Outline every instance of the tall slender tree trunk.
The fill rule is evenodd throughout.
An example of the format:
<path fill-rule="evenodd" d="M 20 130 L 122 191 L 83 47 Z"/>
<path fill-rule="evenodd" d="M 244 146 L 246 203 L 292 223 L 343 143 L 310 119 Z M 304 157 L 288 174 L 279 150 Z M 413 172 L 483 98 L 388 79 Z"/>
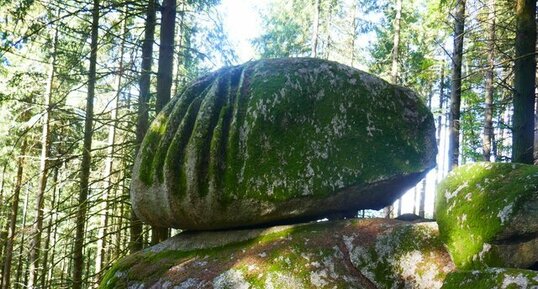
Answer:
<path fill-rule="evenodd" d="M 24 273 L 23 266 L 26 260 L 22 258 L 23 254 L 25 239 L 26 234 L 23 232 L 21 237 L 20 240 L 19 253 L 18 251 L 19 258 L 17 266 L 17 272 L 15 280 L 18 288 L 19 286 L 20 288 L 21 280 L 23 277 Z M 22 215 L 22 224 L 21 228 L 26 228 L 28 212 L 29 195 L 30 195 L 28 187 L 26 189 Z"/>
<path fill-rule="evenodd" d="M 488 67 L 486 71 L 485 90 L 484 132 L 483 135 L 483 155 L 484 161 L 489 162 L 491 161 L 491 153 L 494 134 L 493 127 L 493 109 L 494 83 L 495 55 L 496 13 L 496 5 L 495 0 L 489 0 L 489 21 L 488 58 Z"/>
<path fill-rule="evenodd" d="M 512 161 L 516 162 L 533 164 L 534 128 L 535 89 L 536 83 L 536 0 L 517 0 L 516 9 L 516 22 L 515 61 L 514 90 L 513 105 L 514 109 L 513 118 L 513 134 Z"/>
<path fill-rule="evenodd" d="M 175 64 L 175 70 L 173 90 L 173 95 L 177 97 L 181 87 L 181 81 L 183 73 L 181 69 L 182 65 L 184 62 L 183 57 L 184 53 L 184 49 L 183 45 L 186 28 L 184 27 L 185 9 L 185 0 L 180 0 L 179 9 L 176 9 L 176 13 L 179 13 L 179 24 L 177 25 L 178 29 L 176 40 L 176 45 L 178 48 L 176 55 L 177 61 Z"/>
<path fill-rule="evenodd" d="M 2 168 L 2 172 L 0 184 L 0 204 L 3 204 L 4 202 L 4 196 L 5 180 L 7 164 L 5 161 L 4 164 Z M 0 228 L 3 227 L 4 223 L 4 219 L 2 214 L 7 213 L 2 210 L 0 210 Z M 2 256 L 2 252 L 0 252 L 0 257 Z M 1 238 L 0 241 L 2 241 Z"/>
<path fill-rule="evenodd" d="M 39 259 L 41 248 L 41 242 L 43 226 L 43 215 L 44 197 L 46 188 L 48 172 L 48 160 L 50 152 L 50 112 L 51 108 L 53 87 L 55 75 L 56 57 L 56 53 L 58 38 L 58 27 L 56 27 L 54 33 L 54 37 L 52 50 L 52 54 L 49 66 L 49 70 L 44 101 L 44 107 L 43 122 L 41 140 L 41 152 L 36 200 L 35 222 L 32 231 L 33 235 L 30 244 L 28 279 L 28 288 L 34 288 L 37 281 Z"/>
<path fill-rule="evenodd" d="M 91 159 L 91 154 L 93 130 L 93 122 L 94 114 L 93 110 L 95 93 L 96 75 L 96 68 L 98 44 L 98 34 L 100 13 L 99 0 L 93 0 L 91 32 L 90 55 L 88 79 L 88 89 L 84 130 L 84 138 L 80 174 L 80 189 L 78 201 L 78 208 L 76 214 L 76 228 L 73 257 L 73 289 L 82 289 L 82 282 L 84 263 L 84 238 L 87 208 L 87 199 L 89 191 L 89 183 Z"/>
<path fill-rule="evenodd" d="M 164 0 L 161 11 L 160 43 L 158 64 L 157 83 L 156 113 L 159 113 L 162 109 L 170 100 L 171 96 L 171 92 L 174 57 L 174 48 L 176 9 L 176 0 Z M 152 244 L 156 244 L 168 238 L 168 228 L 152 226 Z"/>
<path fill-rule="evenodd" d="M 322 0 L 314 0 L 314 11 L 312 36 L 311 51 L 311 56 L 313 57 L 317 57 L 318 51 L 317 51 L 319 35 L 319 23 L 321 7 L 320 2 Z"/>
<path fill-rule="evenodd" d="M 334 5 L 329 4 L 326 13 L 326 19 L 324 27 L 325 31 L 325 44 L 323 47 L 323 59 L 330 59 L 331 56 L 330 56 L 333 48 L 331 34 L 331 27 L 333 23 L 333 15 L 335 12 L 336 7 L 334 7 Z M 318 42 L 321 37 L 318 31 Z M 320 12 L 321 14 L 321 9 Z"/>
<path fill-rule="evenodd" d="M 4 272 L 3 274 L 3 269 L 4 254 L 6 249 L 9 227 L 8 217 L 9 213 L 8 210 L 8 206 L 2 206 L 0 209 L 0 268 L 0 288 L 2 288 Z M 3 166 L 0 184 L 0 204 L 4 204 L 4 193 L 5 175 L 7 164 L 5 161 Z"/>
<path fill-rule="evenodd" d="M 50 250 L 50 264 L 48 262 L 47 258 L 44 258 L 44 271 L 46 271 L 46 278 L 43 278 L 44 280 L 42 288 L 51 288 L 50 283 L 52 282 L 53 272 L 54 265 L 49 265 L 51 264 L 55 264 L 55 254 L 56 250 L 54 248 L 56 244 L 57 240 L 58 227 L 58 211 L 59 206 L 58 205 L 59 201 L 53 202 L 51 218 L 51 223 L 56 225 L 49 225 L 49 230 L 52 229 L 52 233 L 50 238 L 50 242 L 52 250 Z M 57 198 L 59 197 L 58 181 L 59 173 L 59 167 L 57 166 L 54 170 L 54 175 L 53 180 L 54 184 L 53 191 L 54 196 Z M 58 155 L 62 155 L 59 152 Z"/>
<path fill-rule="evenodd" d="M 20 193 L 22 185 L 24 167 L 24 163 L 27 146 L 27 141 L 25 137 L 21 145 L 21 150 L 20 155 L 17 162 L 17 171 L 14 190 L 13 193 L 11 205 L 11 211 L 9 219 L 9 228 L 6 243 L 4 261 L 2 274 L 2 289 L 10 289 L 11 269 L 13 254 L 14 240 L 19 208 Z"/>
<path fill-rule="evenodd" d="M 426 178 L 424 178 L 421 182 L 420 200 L 419 203 L 418 215 L 423 218 L 425 217 L 425 208 L 426 190 Z"/>
<path fill-rule="evenodd" d="M 418 194 L 420 198 L 418 208 L 418 214 L 419 216 L 424 218 L 425 214 L 425 209 L 426 189 L 426 177 L 424 177 L 420 183 L 420 190 Z M 433 93 L 434 95 L 433 89 L 433 85 L 430 85 L 428 89 L 429 90 L 428 101 L 428 107 L 431 112 L 432 107 Z M 415 199 L 414 206 L 416 206 L 416 196 Z M 414 208 L 413 213 L 416 213 L 416 210 Z"/>
<path fill-rule="evenodd" d="M 147 4 L 145 30 L 145 35 L 142 48 L 142 56 L 141 73 L 139 82 L 140 92 L 138 106 L 138 117 L 136 131 L 136 151 L 138 151 L 148 128 L 149 116 L 150 81 L 151 75 L 151 69 L 153 60 L 153 56 L 152 58 L 156 18 L 156 5 L 155 0 L 148 0 Z M 131 212 L 131 253 L 142 249 L 144 240 L 142 233 L 142 224 L 132 209 Z"/>
<path fill-rule="evenodd" d="M 172 78 L 174 63 L 174 46 L 176 19 L 176 0 L 163 0 L 161 12 L 160 40 L 159 57 L 158 62 L 157 85 L 156 112 L 160 112 L 165 105 L 170 101 L 171 95 Z"/>
<path fill-rule="evenodd" d="M 396 1 L 395 5 L 396 13 L 393 26 L 394 32 L 392 53 L 391 57 L 392 61 L 391 70 L 391 80 L 393 84 L 398 84 L 398 76 L 399 78 L 398 71 L 399 61 L 400 39 L 401 20 L 402 4 L 402 0 L 394 0 Z"/>
<path fill-rule="evenodd" d="M 460 111 L 461 101 L 462 79 L 462 67 L 465 20 L 465 12 L 466 0 L 457 0 L 454 12 L 454 44 L 452 60 L 452 74 L 451 97 L 451 101 L 449 119 L 449 145 L 448 149 L 449 163 L 449 171 L 459 165 L 460 134 Z"/>
<path fill-rule="evenodd" d="M 391 55 L 392 62 L 391 67 L 391 82 L 394 84 L 398 84 L 399 75 L 398 68 L 400 39 L 401 19 L 402 4 L 402 0 L 395 0 L 395 7 L 396 13 L 393 26 L 394 31 L 393 43 L 393 47 Z M 393 205 L 384 208 L 384 212 L 385 218 L 390 218 L 393 210 Z M 398 216 L 401 212 L 401 203 L 402 199 L 400 198 L 398 202 Z"/>
<path fill-rule="evenodd" d="M 51 238 L 52 226 L 58 226 L 53 223 L 53 216 L 52 212 L 49 216 L 48 222 L 46 228 L 46 233 L 42 261 L 40 284 L 40 288 L 47 288 L 45 285 L 47 281 L 47 273 L 49 269 L 48 266 L 49 257 L 49 253 L 51 248 Z M 56 189 L 55 187 L 52 191 L 53 192 L 52 201 L 50 206 L 51 210 L 49 211 L 54 212 L 57 205 L 56 204 L 57 200 Z M 57 176 L 57 169 L 55 169 L 54 176 L 54 186 L 56 186 Z"/>
<path fill-rule="evenodd" d="M 358 23 L 357 14 L 358 6 L 357 1 L 353 1 L 353 5 L 352 3 L 351 8 L 352 11 L 350 15 L 351 15 L 351 27 L 352 29 L 350 37 L 351 37 L 350 42 L 350 54 L 351 52 L 350 59 L 350 66 L 353 67 L 355 60 L 355 47 L 357 39 L 357 35 Z"/>
<path fill-rule="evenodd" d="M 440 78 L 439 89 L 439 102 L 438 106 L 439 110 L 439 114 L 437 118 L 437 132 L 436 130 L 437 143 L 440 151 L 442 120 L 444 106 L 445 94 L 445 61 L 443 60 L 441 64 Z M 437 169 L 439 169 L 439 164 L 438 162 Z"/>
<path fill-rule="evenodd" d="M 110 120 L 110 124 L 108 128 L 107 153 L 103 175 L 104 190 L 102 198 L 103 202 L 100 209 L 103 213 L 102 214 L 98 231 L 95 264 L 96 279 L 99 280 L 100 278 L 106 253 L 108 218 L 110 192 L 112 187 L 112 179 L 113 165 L 116 142 L 116 130 L 118 123 L 118 117 L 119 101 L 122 91 L 122 83 L 124 64 L 125 43 L 127 35 L 127 19 L 128 5 L 126 5 L 123 14 L 125 17 L 122 22 L 122 35 L 120 47 L 120 52 L 119 63 L 116 87 L 116 94 L 113 99 L 112 104 Z"/>

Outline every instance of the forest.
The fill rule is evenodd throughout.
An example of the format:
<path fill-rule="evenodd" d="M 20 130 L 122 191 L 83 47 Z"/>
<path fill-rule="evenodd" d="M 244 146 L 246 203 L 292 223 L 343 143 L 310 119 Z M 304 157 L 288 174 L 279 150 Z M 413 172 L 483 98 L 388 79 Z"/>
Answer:
<path fill-rule="evenodd" d="M 132 209 L 130 195 L 133 166 L 146 134 L 155 118 L 196 79 L 218 69 L 260 59 L 307 57 L 332 61 L 368 72 L 394 84 L 413 89 L 433 116 L 437 146 L 436 166 L 399 200 L 382 210 L 361 210 L 353 216 L 361 218 L 396 217 L 409 212 L 425 218 L 435 218 L 435 190 L 439 183 L 456 167 L 477 162 L 538 164 L 538 136 L 536 128 L 536 2 L 531 0 L 279 0 L 250 1 L 232 0 L 153 0 L 135 1 L 113 0 L 0 0 L 0 288 L 97 288 L 107 272 L 119 259 L 165 240 L 182 230 L 155 226 L 142 222 Z M 257 35 L 238 43 L 243 31 L 230 31 L 230 16 L 240 25 L 235 27 L 259 25 Z M 229 10 L 246 5 L 258 23 L 248 23 Z"/>

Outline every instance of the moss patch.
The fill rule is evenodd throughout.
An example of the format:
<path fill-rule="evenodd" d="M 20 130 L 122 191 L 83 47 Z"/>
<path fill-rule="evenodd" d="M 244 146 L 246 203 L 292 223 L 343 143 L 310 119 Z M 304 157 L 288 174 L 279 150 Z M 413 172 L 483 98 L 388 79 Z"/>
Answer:
<path fill-rule="evenodd" d="M 538 288 L 538 272 L 519 269 L 495 268 L 489 268 L 484 270 L 468 271 L 455 272 L 448 275 L 442 288 L 443 289 L 490 289 L 494 288 L 503 289 L 534 289 Z"/>
<path fill-rule="evenodd" d="M 530 165 L 491 163 L 477 163 L 456 168 L 440 185 L 437 194 L 436 212 L 441 237 L 451 254 L 456 265 L 461 269 L 480 268 L 491 266 L 504 266 L 503 262 L 498 257 L 492 248 L 491 244 L 506 227 L 510 225 L 512 218 L 526 202 L 538 198 L 538 167 Z"/>

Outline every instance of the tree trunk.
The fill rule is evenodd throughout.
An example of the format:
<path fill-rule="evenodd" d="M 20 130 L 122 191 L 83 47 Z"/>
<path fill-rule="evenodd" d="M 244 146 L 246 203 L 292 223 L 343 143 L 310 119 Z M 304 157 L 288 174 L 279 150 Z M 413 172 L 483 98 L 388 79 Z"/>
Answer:
<path fill-rule="evenodd" d="M 353 3 L 351 6 L 352 11 L 351 14 L 351 33 L 350 38 L 351 36 L 350 43 L 350 53 L 351 51 L 350 60 L 350 66 L 353 67 L 355 60 L 355 47 L 357 39 L 358 22 L 357 15 L 358 6 L 357 1 L 353 1 Z"/>
<path fill-rule="evenodd" d="M 53 274 L 53 270 L 54 266 L 52 264 L 55 264 L 55 254 L 56 250 L 54 248 L 57 241 L 58 227 L 59 206 L 57 201 L 55 207 L 53 201 L 53 212 L 51 215 L 51 220 L 52 224 L 56 224 L 52 228 L 52 234 L 50 242 L 52 250 L 51 249 L 50 256 L 50 264 L 47 263 L 48 261 L 44 257 L 44 269 L 46 269 L 47 275 L 46 281 L 42 287 L 43 288 L 50 288 L 50 285 Z M 59 196 L 60 189 L 59 191 L 58 181 L 59 169 L 57 166 L 54 170 L 54 177 L 53 179 L 54 183 L 53 192 L 54 196 Z M 60 151 L 57 155 L 61 155 Z"/>
<path fill-rule="evenodd" d="M 0 204 L 3 204 L 4 202 L 4 196 L 5 180 L 7 164 L 5 161 L 2 170 L 2 175 L 0 183 Z M 6 213 L 7 215 L 7 212 L 5 212 L 2 210 L 0 210 L 0 228 L 3 227 L 4 223 L 4 221 L 3 214 Z M 2 241 L 1 238 L 0 241 Z M 0 254 L 2 253 L 1 251 Z M 0 256 L 1 258 L 1 254 Z"/>
<path fill-rule="evenodd" d="M 444 143 L 444 139 L 445 139 L 442 135 L 444 124 L 443 117 L 444 113 L 445 91 L 445 62 L 444 59 L 441 63 L 440 79 L 439 90 L 439 102 L 438 106 L 439 110 L 439 114 L 437 118 L 437 128 L 436 135 L 438 151 L 438 156 L 436 168 L 435 187 L 437 187 L 438 182 L 442 179 L 444 172 L 445 157 Z M 435 206 L 433 209 L 433 216 L 435 216 Z M 436 194 L 434 194 L 434 205 L 435 203 Z M 419 211 L 420 214 L 420 208 Z"/>
<path fill-rule="evenodd" d="M 8 210 L 8 206 L 2 206 L 0 209 L 0 288 L 2 288 L 4 272 L 3 269 L 4 256 L 6 248 L 9 228 L 8 216 L 9 214 Z M 7 162 L 4 162 L 0 184 L 0 204 L 4 204 L 4 195 L 5 175 L 7 164 Z"/>
<path fill-rule="evenodd" d="M 2 275 L 2 289 L 10 289 L 11 268 L 13 256 L 13 249 L 14 243 L 15 233 L 17 222 L 19 203 L 23 177 L 24 163 L 27 146 L 27 141 L 25 137 L 22 142 L 20 155 L 17 162 L 17 171 L 14 190 L 12 198 L 11 207 L 11 211 L 9 219 L 9 228 L 6 243 L 4 261 Z"/>
<path fill-rule="evenodd" d="M 166 104 L 170 101 L 171 95 L 172 78 L 174 58 L 174 48 L 176 8 L 176 0 L 164 0 L 163 3 L 161 13 L 160 42 L 157 79 L 157 88 L 156 113 L 159 113 Z M 164 228 L 152 226 L 152 244 L 156 244 L 168 238 L 168 228 Z"/>
<path fill-rule="evenodd" d="M 125 43 L 127 36 L 127 19 L 128 5 L 126 5 L 123 14 L 125 17 L 122 22 L 122 36 L 120 46 L 120 52 L 119 63 L 116 87 L 116 94 L 113 99 L 112 104 L 110 120 L 110 124 L 108 129 L 107 154 L 103 176 L 104 191 L 101 199 L 103 202 L 100 210 L 102 214 L 98 231 L 95 264 L 96 279 L 99 280 L 101 275 L 106 252 L 108 219 L 109 202 L 110 191 L 112 187 L 112 181 L 113 163 L 115 151 L 116 139 L 116 128 L 118 124 L 118 117 L 119 101 L 122 90 L 122 83 L 125 47 Z"/>
<path fill-rule="evenodd" d="M 417 195 L 419 195 L 420 201 L 419 199 L 418 214 L 419 216 L 424 217 L 425 213 L 425 209 L 426 187 L 426 179 L 427 177 L 425 176 L 420 183 L 420 192 L 415 191 L 415 200 L 414 204 L 413 213 L 416 214 Z M 432 101 L 434 92 L 433 91 L 433 86 L 434 85 L 430 84 L 428 90 L 429 90 L 428 101 L 428 107 L 431 112 L 432 106 Z"/>
<path fill-rule="evenodd" d="M 496 13 L 495 5 L 495 0 L 489 0 L 489 19 L 490 25 L 488 29 L 489 30 L 488 49 L 488 67 L 486 72 L 485 87 L 485 107 L 484 116 L 485 114 L 484 122 L 483 145 L 483 155 L 484 161 L 489 162 L 491 161 L 491 153 L 494 133 L 493 132 L 493 107 L 494 85 L 495 53 Z"/>
<path fill-rule="evenodd" d="M 38 270 L 36 266 L 39 264 L 39 259 L 41 248 L 41 242 L 43 226 L 43 216 L 44 196 L 46 188 L 48 171 L 48 160 L 50 152 L 50 115 L 53 87 L 55 75 L 56 57 L 56 52 L 58 40 L 58 26 L 55 30 L 51 57 L 44 101 L 44 107 L 43 122 L 41 140 L 41 152 L 36 200 L 35 222 L 32 231 L 33 235 L 30 244 L 28 279 L 28 288 L 34 288 L 37 281 L 37 276 Z"/>
<path fill-rule="evenodd" d="M 458 166 L 460 139 L 460 112 L 461 100 L 462 78 L 462 69 L 463 49 L 465 20 L 465 10 L 466 0 L 457 0 L 454 15 L 454 46 L 452 60 L 452 74 L 451 97 L 451 102 L 449 118 L 449 146 L 448 150 L 449 162 L 449 171 Z"/>
<path fill-rule="evenodd" d="M 329 4 L 328 7 L 326 14 L 325 29 L 325 41 L 322 58 L 325 59 L 330 59 L 330 55 L 331 51 L 333 48 L 331 34 L 331 26 L 333 23 L 333 17 L 334 9 L 336 9 L 335 5 Z M 319 31 L 318 33 L 318 39 L 322 37 L 320 36 L 319 35 Z"/>
<path fill-rule="evenodd" d="M 21 284 L 21 280 L 25 274 L 24 275 L 23 265 L 24 261 L 26 261 L 23 257 L 22 259 L 24 246 L 23 245 L 25 242 L 25 238 L 26 234 L 23 232 L 20 240 L 19 253 L 19 258 L 17 266 L 17 272 L 15 280 L 16 285 L 17 284 Z M 22 215 L 22 224 L 21 228 L 26 228 L 27 219 L 28 213 L 29 194 L 29 189 L 27 188 L 25 193 L 25 197 Z"/>
<path fill-rule="evenodd" d="M 425 207 L 426 189 L 426 178 L 424 178 L 421 182 L 421 186 L 420 197 L 419 206 L 418 215 L 423 218 L 425 217 Z"/>
<path fill-rule="evenodd" d="M 176 55 L 177 59 L 177 63 L 175 63 L 175 74 L 174 83 L 173 88 L 174 86 L 173 95 L 175 96 L 179 96 L 178 94 L 181 88 L 181 81 L 183 73 L 181 67 L 184 62 L 182 58 L 184 54 L 183 49 L 184 51 L 183 42 L 185 34 L 184 20 L 185 16 L 185 0 L 180 0 L 180 10 L 177 10 L 176 13 L 179 13 L 179 19 L 178 30 L 176 40 L 176 45 L 178 48 Z"/>
<path fill-rule="evenodd" d="M 148 128 L 150 88 L 150 77 L 153 58 L 152 59 L 154 37 L 156 18 L 156 5 L 155 0 L 148 0 L 146 13 L 145 36 L 142 48 L 142 60 L 140 80 L 139 82 L 140 92 L 138 106 L 138 117 L 136 131 L 136 152 L 139 149 Z M 132 209 L 131 212 L 131 240 L 130 244 L 131 252 L 135 252 L 143 248 L 142 224 Z"/>
<path fill-rule="evenodd" d="M 311 56 L 313 57 L 317 57 L 317 50 L 319 35 L 319 22 L 321 6 L 320 3 L 321 0 L 314 0 L 314 7 L 313 28 L 312 37 L 311 52 Z"/>
<path fill-rule="evenodd" d="M 399 76 L 398 73 L 399 59 L 400 37 L 401 18 L 402 6 L 402 0 L 396 0 L 395 6 L 396 12 L 393 27 L 394 31 L 393 44 L 392 54 L 391 59 L 392 57 L 391 74 L 391 80 L 393 84 L 398 84 L 398 80 Z"/>
<path fill-rule="evenodd" d="M 163 0 L 160 33 L 160 42 L 158 66 L 157 81 L 156 113 L 160 112 L 165 105 L 170 101 L 171 95 L 172 78 L 174 59 L 174 49 L 176 9 L 176 0 Z"/>
<path fill-rule="evenodd" d="M 47 232 L 46 233 L 44 248 L 43 252 L 41 273 L 40 284 L 40 288 L 49 288 L 45 286 L 47 279 L 47 273 L 49 269 L 48 266 L 49 266 L 48 261 L 49 256 L 49 252 L 51 248 L 51 238 L 52 226 L 56 227 L 58 225 L 53 223 L 53 215 L 51 212 L 46 228 Z M 52 201 L 50 207 L 52 212 L 56 212 L 56 201 L 57 199 L 56 190 L 55 188 L 51 191 L 53 192 Z M 57 176 L 57 168 L 54 174 L 54 181 L 56 184 Z"/>
<path fill-rule="evenodd" d="M 84 264 L 84 238 L 87 207 L 87 199 L 89 191 L 89 183 L 91 159 L 91 154 L 93 130 L 93 122 L 94 114 L 93 110 L 95 93 L 96 75 L 96 69 L 98 42 L 99 19 L 100 15 L 99 0 L 93 0 L 92 15 L 90 53 L 90 57 L 88 79 L 88 89 L 84 130 L 84 138 L 80 174 L 80 189 L 78 201 L 78 208 L 76 214 L 76 228 L 73 257 L 73 289 L 82 289 L 82 279 Z"/>
<path fill-rule="evenodd" d="M 402 6 L 402 0 L 396 0 L 395 6 L 396 12 L 393 28 L 394 30 L 393 47 L 392 51 L 391 82 L 394 84 L 398 84 L 398 65 L 399 57 L 400 35 L 401 14 Z M 390 218 L 391 213 L 393 210 L 392 206 L 385 207 L 384 212 L 385 218 Z M 400 198 L 398 202 L 398 216 L 401 212 L 401 202 L 402 198 Z"/>
<path fill-rule="evenodd" d="M 514 109 L 513 120 L 513 134 L 512 161 L 515 162 L 533 164 L 534 126 L 534 119 L 536 72 L 536 57 L 535 53 L 536 49 L 536 0 L 517 0 L 516 11 L 516 32 L 515 51 L 514 90 L 513 105 Z"/>

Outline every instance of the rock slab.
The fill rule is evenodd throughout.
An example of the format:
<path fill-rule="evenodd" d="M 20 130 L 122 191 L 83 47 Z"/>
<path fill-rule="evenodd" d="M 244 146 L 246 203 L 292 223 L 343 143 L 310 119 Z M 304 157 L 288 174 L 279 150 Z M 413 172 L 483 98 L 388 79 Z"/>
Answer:
<path fill-rule="evenodd" d="M 519 164 L 497 163 L 477 163 L 459 167 L 450 173 L 438 188 L 436 210 L 440 233 L 456 265 L 462 269 L 476 269 L 491 267 L 534 268 L 538 265 L 538 166 Z"/>
<path fill-rule="evenodd" d="M 349 220 L 274 227 L 263 229 L 205 232 L 183 232 L 159 244 L 129 256 L 116 263 L 103 279 L 100 288 L 185 288 L 277 288 L 281 289 L 316 288 L 363 288 L 367 289 L 406 288 L 436 289 L 441 287 L 446 274 L 455 268 L 439 238 L 436 223 L 415 223 L 382 219 Z"/>
<path fill-rule="evenodd" d="M 534 271 L 518 269 L 500 268 L 489 268 L 483 270 L 463 271 L 450 273 L 447 277 L 443 286 L 442 289 L 538 289 L 538 272 Z"/>
<path fill-rule="evenodd" d="M 194 81 L 159 114 L 149 129 L 136 160 L 132 179 L 131 198 L 135 212 L 144 221 L 155 226 L 180 228 L 190 230 L 208 230 L 315 220 L 333 214 L 355 212 L 360 209 L 379 209 L 391 203 L 419 180 L 435 165 L 436 146 L 433 116 L 413 91 L 386 82 L 367 73 L 330 61 L 306 58 L 253 61 L 236 67 L 225 68 Z"/>

